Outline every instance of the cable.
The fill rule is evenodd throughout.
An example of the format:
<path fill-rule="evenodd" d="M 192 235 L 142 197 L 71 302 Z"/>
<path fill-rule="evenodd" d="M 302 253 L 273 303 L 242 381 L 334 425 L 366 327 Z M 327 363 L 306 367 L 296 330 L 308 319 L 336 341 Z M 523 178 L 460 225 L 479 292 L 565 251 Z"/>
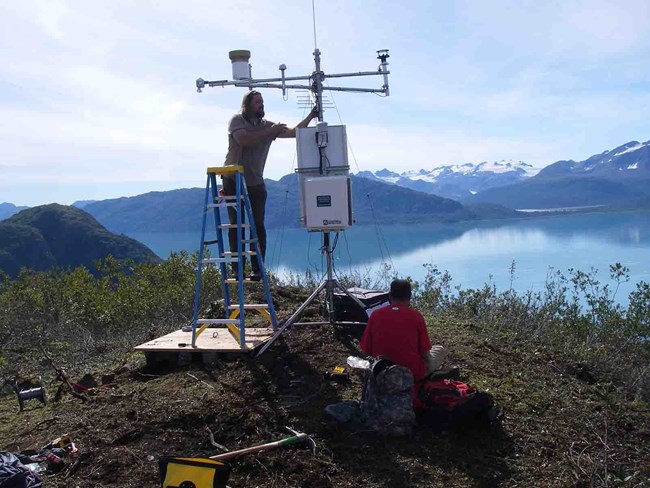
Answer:
<path fill-rule="evenodd" d="M 280 240 L 280 247 L 277 254 L 277 264 L 279 267 L 280 263 L 284 235 L 286 227 L 286 218 L 288 206 L 288 198 L 289 190 L 287 189 L 285 193 L 285 199 L 283 211 L 283 218 L 282 220 L 283 224 L 280 230 L 280 234 L 276 238 L 276 243 L 279 237 Z M 294 151 L 291 165 L 289 175 L 293 174 L 294 172 L 297 159 L 297 152 Z M 303 107 L 303 112 L 301 120 L 305 118 L 305 114 L 307 106 Z M 276 255 L 275 248 L 272 256 L 271 263 L 272 265 Z"/>
<path fill-rule="evenodd" d="M 290 172 L 290 174 L 294 173 L 294 169 L 297 158 L 297 150 L 293 155 L 291 167 Z M 303 106 L 303 111 L 302 115 L 301 120 L 304 120 L 305 116 L 305 111 L 306 113 L 307 106 L 305 106 L 304 108 Z"/>
<path fill-rule="evenodd" d="M 383 263 L 385 260 L 382 248 L 382 241 L 384 247 L 385 247 L 389 262 L 392 269 L 395 270 L 394 264 L 390 255 L 390 253 L 384 237 L 377 219 L 375 213 L 374 207 L 370 198 L 370 193 L 367 193 L 366 196 L 368 200 L 375 227 L 378 243 Z"/>
<path fill-rule="evenodd" d="M 272 270 L 275 259 L 277 249 L 277 265 L 279 266 L 280 262 L 280 258 L 282 249 L 284 232 L 286 224 L 286 217 L 288 202 L 288 195 L 289 191 L 285 190 L 285 196 L 282 214 L 282 225 L 279 232 L 276 236 L 274 243 L 273 250 L 270 261 L 269 266 Z M 277 243 L 280 239 L 280 245 L 278 248 Z"/>
<path fill-rule="evenodd" d="M 311 245 L 311 241 L 312 233 L 310 232 L 308 233 L 309 237 L 308 244 L 307 256 L 307 260 L 310 267 L 316 270 L 318 269 L 318 267 L 312 263 L 310 253 Z"/>
<path fill-rule="evenodd" d="M 352 156 L 358 174 L 359 171 L 360 173 L 360 169 L 357 161 L 351 144 L 349 140 L 349 138 L 347 141 L 348 147 Z M 331 96 L 334 107 L 337 113 L 338 118 L 341 125 L 344 125 L 337 105 L 335 101 L 333 92 L 330 92 L 330 96 Z M 326 78 L 325 82 L 329 88 L 329 82 Z"/>
<path fill-rule="evenodd" d="M 337 246 L 339 236 L 339 232 L 336 232 L 335 239 L 334 237 L 334 242 L 333 242 L 331 251 L 333 254 Z"/>
<path fill-rule="evenodd" d="M 387 244 L 380 227 L 370 198 L 370 193 L 365 194 L 368 199 L 375 228 L 380 252 L 382 258 L 382 262 L 386 262 L 383 251 L 382 242 L 388 256 L 391 268 L 396 271 Z M 351 144 L 348 138 L 348 147 L 352 156 L 357 172 L 361 172 Z M 337 105 L 335 101 L 333 93 L 330 94 L 341 125 L 344 125 Z M 329 88 L 328 79 L 326 82 Z"/>
<path fill-rule="evenodd" d="M 322 250 L 326 249 L 326 247 L 323 241 L 323 245 L 321 248 L 321 269 L 320 267 L 321 274 L 326 274 L 327 272 L 327 270 L 324 271 L 324 267 L 325 269 L 326 265 L 324 265 L 324 255 L 327 253 Z M 322 234 L 323 240 L 324 242 L 324 234 Z"/>
<path fill-rule="evenodd" d="M 349 244 L 347 238 L 347 236 L 344 232 L 343 236 L 345 241 L 346 249 L 348 257 L 348 261 L 349 271 L 350 275 L 352 275 L 352 260 L 349 248 Z"/>

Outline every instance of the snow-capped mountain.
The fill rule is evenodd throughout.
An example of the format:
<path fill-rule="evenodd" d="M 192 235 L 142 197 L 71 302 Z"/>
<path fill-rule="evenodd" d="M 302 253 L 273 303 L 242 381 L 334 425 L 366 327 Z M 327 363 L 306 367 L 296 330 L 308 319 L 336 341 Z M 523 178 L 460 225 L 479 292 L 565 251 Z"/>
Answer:
<path fill-rule="evenodd" d="M 516 209 L 561 208 L 583 206 L 601 206 L 612 205 L 629 208 L 647 208 L 650 196 L 650 141 L 642 143 L 631 141 L 614 149 L 605 151 L 580 162 L 569 160 L 558 161 L 544 168 L 535 176 L 506 187 L 489 189 L 466 200 L 466 202 L 489 203 L 499 204 Z"/>
<path fill-rule="evenodd" d="M 487 189 L 503 186 L 518 182 L 535 175 L 539 171 L 528 164 L 521 161 L 498 161 L 496 162 L 484 162 L 477 164 L 468 163 L 459 165 L 438 166 L 430 170 L 408 171 L 400 174 L 386 169 L 374 172 L 366 171 L 359 172 L 358 176 L 379 180 L 408 188 L 457 200 L 471 196 Z"/>
<path fill-rule="evenodd" d="M 647 176 L 650 172 L 650 140 L 643 143 L 632 141 L 614 149 L 592 156 L 586 160 L 580 162 L 570 161 L 559 161 L 548 166 L 538 173 L 540 178 L 553 177 L 567 177 L 584 176 L 614 179 L 638 178 L 643 175 Z"/>

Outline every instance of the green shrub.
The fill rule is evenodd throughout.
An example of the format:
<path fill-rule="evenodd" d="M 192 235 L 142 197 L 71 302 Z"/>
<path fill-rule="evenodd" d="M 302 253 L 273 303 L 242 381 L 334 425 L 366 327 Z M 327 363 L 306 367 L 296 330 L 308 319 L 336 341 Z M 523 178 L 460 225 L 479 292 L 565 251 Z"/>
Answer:
<path fill-rule="evenodd" d="M 0 275 L 0 356 L 6 363 L 0 369 L 12 367 L 36 367 L 43 354 L 42 349 L 55 353 L 69 368 L 113 355 L 127 354 L 136 345 L 190 324 L 193 313 L 197 256 L 182 252 L 173 254 L 165 262 L 158 264 L 137 264 L 120 262 L 109 257 L 97 266 L 96 272 L 80 267 L 68 272 L 57 270 L 39 273 L 23 271 L 14 281 Z M 620 382 L 631 382 L 646 398 L 650 389 L 646 366 L 650 361 L 650 284 L 641 281 L 631 294 L 626 309 L 615 300 L 619 285 L 629 279 L 629 270 L 618 263 L 609 267 L 613 286 L 599 282 L 593 269 L 588 272 L 568 269 L 568 277 L 551 268 L 543 291 L 518 294 L 511 288 L 501 292 L 490 282 L 477 289 L 462 289 L 453 286 L 452 277 L 432 264 L 425 265 L 427 272 L 422 282 L 413 282 L 413 305 L 437 323 L 459 324 L 476 334 L 497 335 L 506 340 L 535 342 L 561 352 L 567 360 L 583 363 Z M 385 267 L 375 277 L 369 272 L 335 276 L 344 287 L 386 288 L 396 275 L 392 267 Z M 203 270 L 199 311 L 222 298 L 218 269 L 209 267 Z M 304 276 L 291 274 L 285 281 L 270 273 L 271 286 L 299 286 L 312 290 L 325 278 L 309 272 Z M 510 269 L 514 280 L 514 261 Z"/>

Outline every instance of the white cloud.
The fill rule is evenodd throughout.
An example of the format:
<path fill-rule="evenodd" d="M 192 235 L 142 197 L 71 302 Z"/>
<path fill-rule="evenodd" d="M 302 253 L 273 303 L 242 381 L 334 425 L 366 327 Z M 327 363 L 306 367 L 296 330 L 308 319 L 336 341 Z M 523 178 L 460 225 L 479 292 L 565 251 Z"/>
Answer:
<path fill-rule="evenodd" d="M 36 11 L 39 21 L 42 25 L 45 31 L 53 37 L 57 39 L 63 38 L 63 32 L 60 25 L 62 19 L 69 11 L 62 1 L 54 0 L 40 0 L 35 3 L 37 7 Z"/>
<path fill-rule="evenodd" d="M 644 0 L 638 0 L 621 3 L 617 3 L 606 0 L 581 0 L 561 3 L 559 8 L 561 22 L 554 32 L 559 35 L 559 28 L 569 33 L 568 38 L 572 41 L 568 46 L 564 46 L 565 50 L 580 50 L 582 57 L 586 54 L 593 56 L 613 56 L 643 48 L 650 35 L 647 28 L 647 20 L 650 16 L 650 4 Z M 560 46 L 555 46 L 558 51 Z"/>
<path fill-rule="evenodd" d="M 582 159 L 633 139 L 648 140 L 646 115 L 650 110 L 650 94 L 640 89 L 650 81 L 647 65 L 650 42 L 644 19 L 650 18 L 650 4 L 642 0 L 613 3 L 604 0 L 532 3 L 464 1 L 441 6 L 427 2 L 372 8 L 359 1 L 316 1 L 317 35 L 325 72 L 366 71 L 376 69 L 375 49 L 391 48 L 391 98 L 380 99 L 370 95 L 333 94 L 358 162 L 350 155 L 352 170 L 390 168 L 401 171 L 443 164 L 505 159 L 521 160 L 538 166 L 564 158 Z M 92 186 L 118 192 L 120 183 L 131 191 L 146 191 L 148 183 L 202 182 L 205 166 L 220 164 L 226 151 L 226 124 L 239 105 L 242 89 L 214 88 L 197 95 L 193 86 L 195 78 L 230 79 L 229 49 L 251 49 L 254 77 L 279 77 L 278 64 L 286 63 L 288 76 L 309 74 L 313 69 L 312 3 L 291 0 L 268 2 L 216 2 L 209 0 L 142 2 L 86 2 L 79 0 L 0 2 L 0 111 L 0 200 L 33 205 L 50 199 L 47 193 L 29 191 L 32 184 Z M 294 92 L 284 104 L 279 91 L 267 90 L 268 118 L 294 125 L 301 117 Z M 270 152 L 267 175 L 277 178 L 291 171 L 296 162 L 294 141 L 277 141 Z M 380 87 L 381 77 L 329 80 L 334 85 Z M 326 111 L 328 122 L 339 123 L 335 110 Z"/>

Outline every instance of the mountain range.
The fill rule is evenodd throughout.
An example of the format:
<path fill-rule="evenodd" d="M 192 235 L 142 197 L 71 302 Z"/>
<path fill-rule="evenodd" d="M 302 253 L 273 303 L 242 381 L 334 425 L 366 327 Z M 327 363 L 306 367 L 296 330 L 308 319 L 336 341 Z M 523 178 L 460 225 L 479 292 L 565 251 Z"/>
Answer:
<path fill-rule="evenodd" d="M 6 202 L 2 202 L 4 203 L 0 203 L 0 220 L 6 219 L 11 216 L 20 211 L 29 208 L 26 206 L 17 206 L 13 204 Z"/>
<path fill-rule="evenodd" d="M 389 224 L 419 222 L 451 222 L 530 217 L 531 213 L 514 209 L 557 209 L 569 207 L 598 207 L 609 210 L 634 209 L 650 209 L 650 141 L 643 143 L 633 141 L 581 161 L 558 161 L 538 171 L 521 161 L 455 165 L 398 174 L 387 169 L 351 175 L 355 224 Z M 159 260 L 149 248 L 119 233 L 158 232 L 195 232 L 200 230 L 205 188 L 188 188 L 99 201 L 78 201 L 74 207 L 51 204 L 32 208 L 18 207 L 10 203 L 0 203 L 0 269 L 14 278 L 23 266 L 38 271 L 56 267 L 67 268 L 84 265 L 93 271 L 95 262 L 110 254 L 119 259 L 127 258 L 137 262 Z M 300 203 L 298 174 L 291 174 L 277 181 L 266 180 L 267 192 L 266 223 L 269 228 L 299 227 Z"/>
<path fill-rule="evenodd" d="M 133 239 L 111 233 L 86 212 L 75 207 L 56 204 L 50 204 L 24 210 L 0 222 L 0 270 L 12 277 L 16 277 L 21 268 L 29 268 L 35 271 L 42 271 L 57 267 L 62 268 L 74 268 L 81 265 L 86 266 L 91 272 L 95 270 L 95 262 L 101 260 L 110 254 L 117 259 L 130 259 L 137 263 L 142 262 L 156 262 L 161 261 L 149 248 Z"/>
<path fill-rule="evenodd" d="M 375 172 L 362 171 L 352 176 L 354 216 L 357 224 L 429 221 L 444 222 L 517 217 L 522 215 L 514 209 L 561 209 L 569 207 L 599 207 L 611 209 L 650 209 L 650 141 L 643 143 L 631 141 L 614 149 L 595 155 L 583 161 L 561 160 L 539 170 L 521 161 L 502 161 L 487 163 L 439 166 L 432 169 L 397 173 L 387 169 Z M 190 188 L 98 201 L 76 201 L 75 206 L 84 209 L 109 229 L 116 232 L 172 232 L 195 231 L 200 227 L 204 192 L 203 188 Z M 297 175 L 286 175 L 278 181 L 266 180 L 268 194 L 267 227 L 299 226 L 299 200 Z M 0 220 L 24 208 L 3 202 L 0 206 Z"/>
<path fill-rule="evenodd" d="M 466 203 L 491 203 L 514 209 L 556 209 L 575 207 L 650 208 L 650 141 L 644 142 L 631 141 L 618 147 L 593 156 L 583 161 L 561 160 L 538 170 L 523 162 L 503 161 L 491 163 L 469 164 L 437 167 L 431 170 L 412 171 L 399 174 L 386 169 L 374 173 L 366 171 L 360 172 L 359 176 L 454 199 Z"/>
<path fill-rule="evenodd" d="M 497 188 L 492 188 L 471 197 L 467 202 L 488 202 L 505 205 L 511 208 L 532 209 L 588 206 L 639 208 L 647 208 L 647 202 L 650 196 L 650 141 L 643 143 L 633 141 L 616 148 L 591 157 L 583 161 L 560 161 L 548 166 L 529 179 L 518 183 Z"/>
<path fill-rule="evenodd" d="M 429 170 L 410 171 L 398 173 L 385 169 L 376 172 L 364 171 L 357 173 L 358 176 L 394 184 L 407 188 L 456 200 L 461 200 L 491 188 L 503 186 L 522 181 L 536 174 L 539 170 L 521 161 L 500 161 L 496 162 L 483 162 L 475 165 L 471 163 L 456 165 L 439 166 Z"/>
<path fill-rule="evenodd" d="M 517 217 L 519 213 L 502 207 L 489 204 L 465 205 L 453 200 L 419 192 L 369 179 L 351 176 L 353 191 L 353 204 L 355 223 L 360 225 L 380 222 L 385 224 L 429 221 L 434 222 L 450 222 Z M 86 204 L 83 209 L 113 232 L 193 232 L 200 229 L 205 191 L 202 187 L 161 192 L 152 192 L 132 197 L 104 200 Z M 300 223 L 298 176 L 293 174 L 283 177 L 279 181 L 265 180 L 268 194 L 265 222 L 268 228 L 298 227 Z M 212 224 L 212 220 L 208 218 L 208 225 Z"/>

